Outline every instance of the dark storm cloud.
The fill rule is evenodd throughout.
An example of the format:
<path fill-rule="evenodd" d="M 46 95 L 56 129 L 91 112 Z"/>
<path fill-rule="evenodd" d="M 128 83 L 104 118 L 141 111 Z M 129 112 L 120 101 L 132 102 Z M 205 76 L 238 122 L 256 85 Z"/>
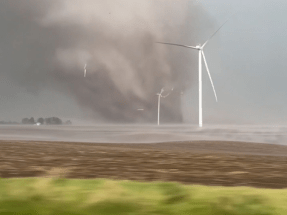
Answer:
<path fill-rule="evenodd" d="M 86 111 L 99 114 L 107 120 L 115 122 L 151 122 L 156 119 L 157 111 L 157 94 L 163 86 L 168 90 L 175 86 L 175 92 L 162 101 L 161 112 L 163 120 L 171 122 L 181 122 L 183 117 L 181 111 L 180 92 L 189 87 L 192 81 L 191 69 L 198 65 L 190 60 L 192 55 L 190 50 L 174 49 L 153 43 L 157 41 L 163 41 L 187 43 L 193 43 L 193 38 L 197 38 L 201 33 L 192 29 L 203 15 L 200 6 L 194 6 L 186 0 L 175 3 L 175 1 L 141 1 L 125 0 L 121 1 L 103 0 L 94 1 L 90 0 L 60 0 L 56 1 L 16 0 L 11 1 L 5 0 L 0 2 L 0 27 L 1 71 L 2 75 L 35 94 L 45 87 L 56 89 L 65 94 L 72 95 L 82 108 Z M 87 77 L 84 78 L 84 66 L 87 62 Z M 142 107 L 144 111 L 136 111 Z"/>

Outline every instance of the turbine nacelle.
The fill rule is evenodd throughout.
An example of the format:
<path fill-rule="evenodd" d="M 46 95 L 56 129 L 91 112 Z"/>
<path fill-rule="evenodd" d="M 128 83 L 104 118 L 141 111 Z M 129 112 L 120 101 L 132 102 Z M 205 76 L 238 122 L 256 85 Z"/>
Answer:
<path fill-rule="evenodd" d="M 203 47 L 201 45 L 197 45 L 195 48 L 198 50 L 202 50 Z"/>

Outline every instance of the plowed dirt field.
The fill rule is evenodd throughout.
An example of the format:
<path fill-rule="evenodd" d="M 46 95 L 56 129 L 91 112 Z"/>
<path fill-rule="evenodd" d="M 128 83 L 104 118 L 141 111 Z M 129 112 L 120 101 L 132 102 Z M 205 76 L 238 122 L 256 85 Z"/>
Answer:
<path fill-rule="evenodd" d="M 150 144 L 107 144 L 56 142 L 9 141 L 8 141 L 0 141 L 0 178 L 25 177 L 49 177 L 53 176 L 71 178 L 98 178 L 125 179 L 141 181 L 175 181 L 187 184 L 195 184 L 225 186 L 246 186 L 266 188 L 287 188 L 287 146 L 255 143 L 210 141 L 177 142 Z"/>

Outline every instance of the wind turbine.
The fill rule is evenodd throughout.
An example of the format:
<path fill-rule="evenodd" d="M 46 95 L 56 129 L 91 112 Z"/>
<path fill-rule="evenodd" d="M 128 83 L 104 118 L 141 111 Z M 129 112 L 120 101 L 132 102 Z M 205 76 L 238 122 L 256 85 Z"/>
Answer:
<path fill-rule="evenodd" d="M 214 93 L 216 101 L 217 103 L 217 96 L 215 90 L 210 73 L 208 67 L 205 56 L 203 50 L 203 49 L 206 45 L 215 35 L 227 22 L 231 17 L 221 25 L 215 33 L 210 36 L 210 37 L 203 45 L 191 46 L 184 45 L 171 43 L 159 42 L 156 43 L 177 46 L 194 49 L 199 51 L 199 127 L 202 127 L 202 56 L 206 67 L 206 68 Z"/>
<path fill-rule="evenodd" d="M 163 91 L 164 93 L 164 88 L 162 88 L 160 93 L 155 94 L 158 95 L 158 126 L 159 124 L 160 110 L 160 98 L 165 98 L 170 95 L 171 92 L 164 96 L 162 96 Z M 172 90 L 170 91 L 173 91 L 173 87 Z"/>
<path fill-rule="evenodd" d="M 86 68 L 87 64 L 85 64 L 84 69 L 84 77 L 86 77 Z"/>

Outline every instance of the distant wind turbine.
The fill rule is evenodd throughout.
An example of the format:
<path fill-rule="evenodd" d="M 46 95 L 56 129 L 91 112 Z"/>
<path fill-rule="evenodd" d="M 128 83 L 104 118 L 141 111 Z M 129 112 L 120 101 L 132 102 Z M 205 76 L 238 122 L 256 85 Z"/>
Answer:
<path fill-rule="evenodd" d="M 84 69 L 84 77 L 86 77 L 86 68 L 87 64 L 85 64 Z"/>
<path fill-rule="evenodd" d="M 160 93 L 155 94 L 158 95 L 158 126 L 159 124 L 160 110 L 160 98 L 165 98 L 170 95 L 171 92 L 164 96 L 161 94 L 164 92 L 164 88 L 162 88 Z M 173 87 L 172 90 L 170 91 L 173 91 Z"/>
<path fill-rule="evenodd" d="M 195 49 L 199 51 L 199 127 L 202 127 L 202 56 L 204 61 L 208 75 L 210 79 L 211 83 L 214 93 L 216 101 L 217 103 L 217 98 L 215 90 L 210 73 L 208 67 L 205 56 L 203 50 L 203 49 L 206 45 L 215 35 L 227 22 L 231 17 L 221 25 L 215 33 L 211 35 L 209 39 L 202 45 L 200 45 L 200 44 L 194 47 L 195 46 L 190 46 L 178 44 L 161 42 L 157 42 L 157 43 L 169 45 L 178 46 L 188 48 Z"/>

